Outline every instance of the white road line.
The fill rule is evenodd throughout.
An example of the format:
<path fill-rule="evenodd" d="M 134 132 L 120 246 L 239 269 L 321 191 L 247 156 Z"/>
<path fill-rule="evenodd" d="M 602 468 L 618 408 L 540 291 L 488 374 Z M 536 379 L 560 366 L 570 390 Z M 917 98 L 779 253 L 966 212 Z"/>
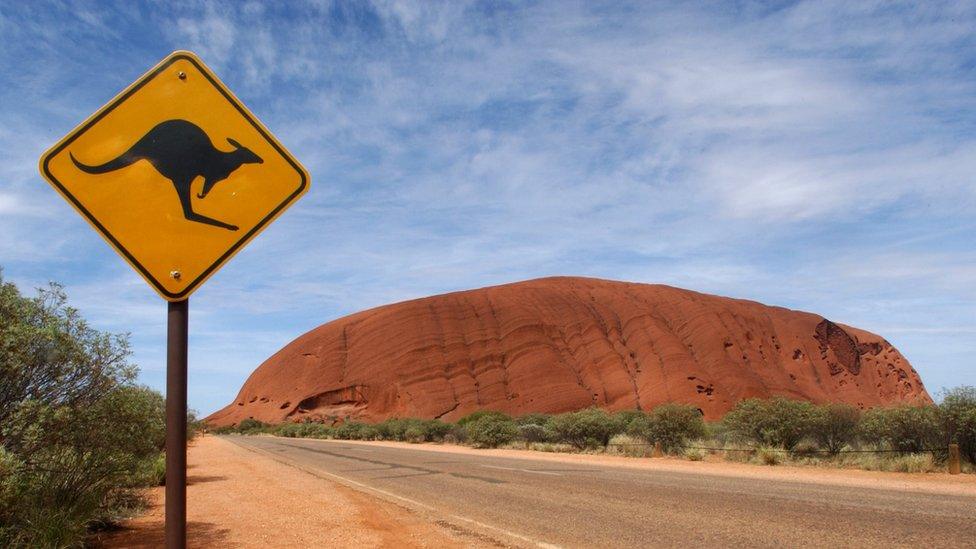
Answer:
<path fill-rule="evenodd" d="M 437 509 L 431 506 L 409 498 L 404 497 L 382 489 L 376 488 L 342 476 L 317 468 L 311 469 L 291 461 L 285 461 L 279 456 L 264 449 L 237 443 L 231 440 L 231 442 L 251 451 L 264 454 L 275 461 L 294 467 L 314 476 L 325 475 L 347 485 L 353 485 L 364 491 L 372 492 L 419 507 L 434 513 L 438 513 Z M 449 513 L 448 518 L 470 523 L 485 529 L 495 531 L 505 535 L 534 545 L 546 549 L 561 549 L 560 546 L 541 541 L 498 527 L 463 516 Z"/>
<path fill-rule="evenodd" d="M 483 464 L 478 464 L 482 467 L 503 470 L 517 471 L 529 473 L 546 475 L 557 476 L 564 476 L 560 473 L 547 471 L 541 471 L 521 468 L 517 468 L 498 466 Z"/>

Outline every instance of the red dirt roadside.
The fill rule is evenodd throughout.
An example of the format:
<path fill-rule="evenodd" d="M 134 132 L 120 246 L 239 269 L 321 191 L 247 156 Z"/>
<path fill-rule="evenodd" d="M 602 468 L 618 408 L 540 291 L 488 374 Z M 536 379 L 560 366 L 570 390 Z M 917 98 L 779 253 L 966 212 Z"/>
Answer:
<path fill-rule="evenodd" d="M 191 445 L 188 455 L 188 546 L 193 547 L 310 547 L 463 547 L 482 546 L 477 539 L 457 537 L 405 509 L 246 450 L 216 437 L 203 436 Z M 127 522 L 121 530 L 99 534 L 94 541 L 94 546 L 107 548 L 122 547 L 148 548 L 164 546 L 163 488 L 155 488 L 150 495 L 151 506 L 147 514 Z"/>

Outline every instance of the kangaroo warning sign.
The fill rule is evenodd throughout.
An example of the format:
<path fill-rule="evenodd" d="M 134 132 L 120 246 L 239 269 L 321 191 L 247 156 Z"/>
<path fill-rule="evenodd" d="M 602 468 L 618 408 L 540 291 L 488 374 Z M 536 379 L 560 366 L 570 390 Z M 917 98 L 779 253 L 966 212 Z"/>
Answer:
<path fill-rule="evenodd" d="M 196 55 L 180 50 L 167 57 L 67 135 L 42 156 L 39 169 L 44 177 L 167 301 L 184 301 L 193 291 L 309 188 L 309 174 Z"/>

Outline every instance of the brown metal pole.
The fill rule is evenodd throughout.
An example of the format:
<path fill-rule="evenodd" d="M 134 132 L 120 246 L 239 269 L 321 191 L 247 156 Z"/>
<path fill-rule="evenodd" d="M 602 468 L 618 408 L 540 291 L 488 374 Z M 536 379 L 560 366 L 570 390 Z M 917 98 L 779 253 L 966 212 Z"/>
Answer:
<path fill-rule="evenodd" d="M 165 454 L 166 470 L 165 495 L 165 549 L 186 549 L 186 443 L 187 387 L 188 325 L 188 300 L 168 303 L 167 360 L 166 422 L 166 450 Z"/>

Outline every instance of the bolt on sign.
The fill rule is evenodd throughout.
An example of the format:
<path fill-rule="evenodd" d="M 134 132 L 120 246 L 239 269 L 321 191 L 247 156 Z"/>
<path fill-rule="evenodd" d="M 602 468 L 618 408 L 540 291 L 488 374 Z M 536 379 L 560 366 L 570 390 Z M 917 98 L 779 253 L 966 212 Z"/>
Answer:
<path fill-rule="evenodd" d="M 53 146 L 39 161 L 42 175 L 166 301 L 182 301 L 272 221 L 309 189 L 309 174 L 197 56 L 184 50 L 172 53 Z"/>

